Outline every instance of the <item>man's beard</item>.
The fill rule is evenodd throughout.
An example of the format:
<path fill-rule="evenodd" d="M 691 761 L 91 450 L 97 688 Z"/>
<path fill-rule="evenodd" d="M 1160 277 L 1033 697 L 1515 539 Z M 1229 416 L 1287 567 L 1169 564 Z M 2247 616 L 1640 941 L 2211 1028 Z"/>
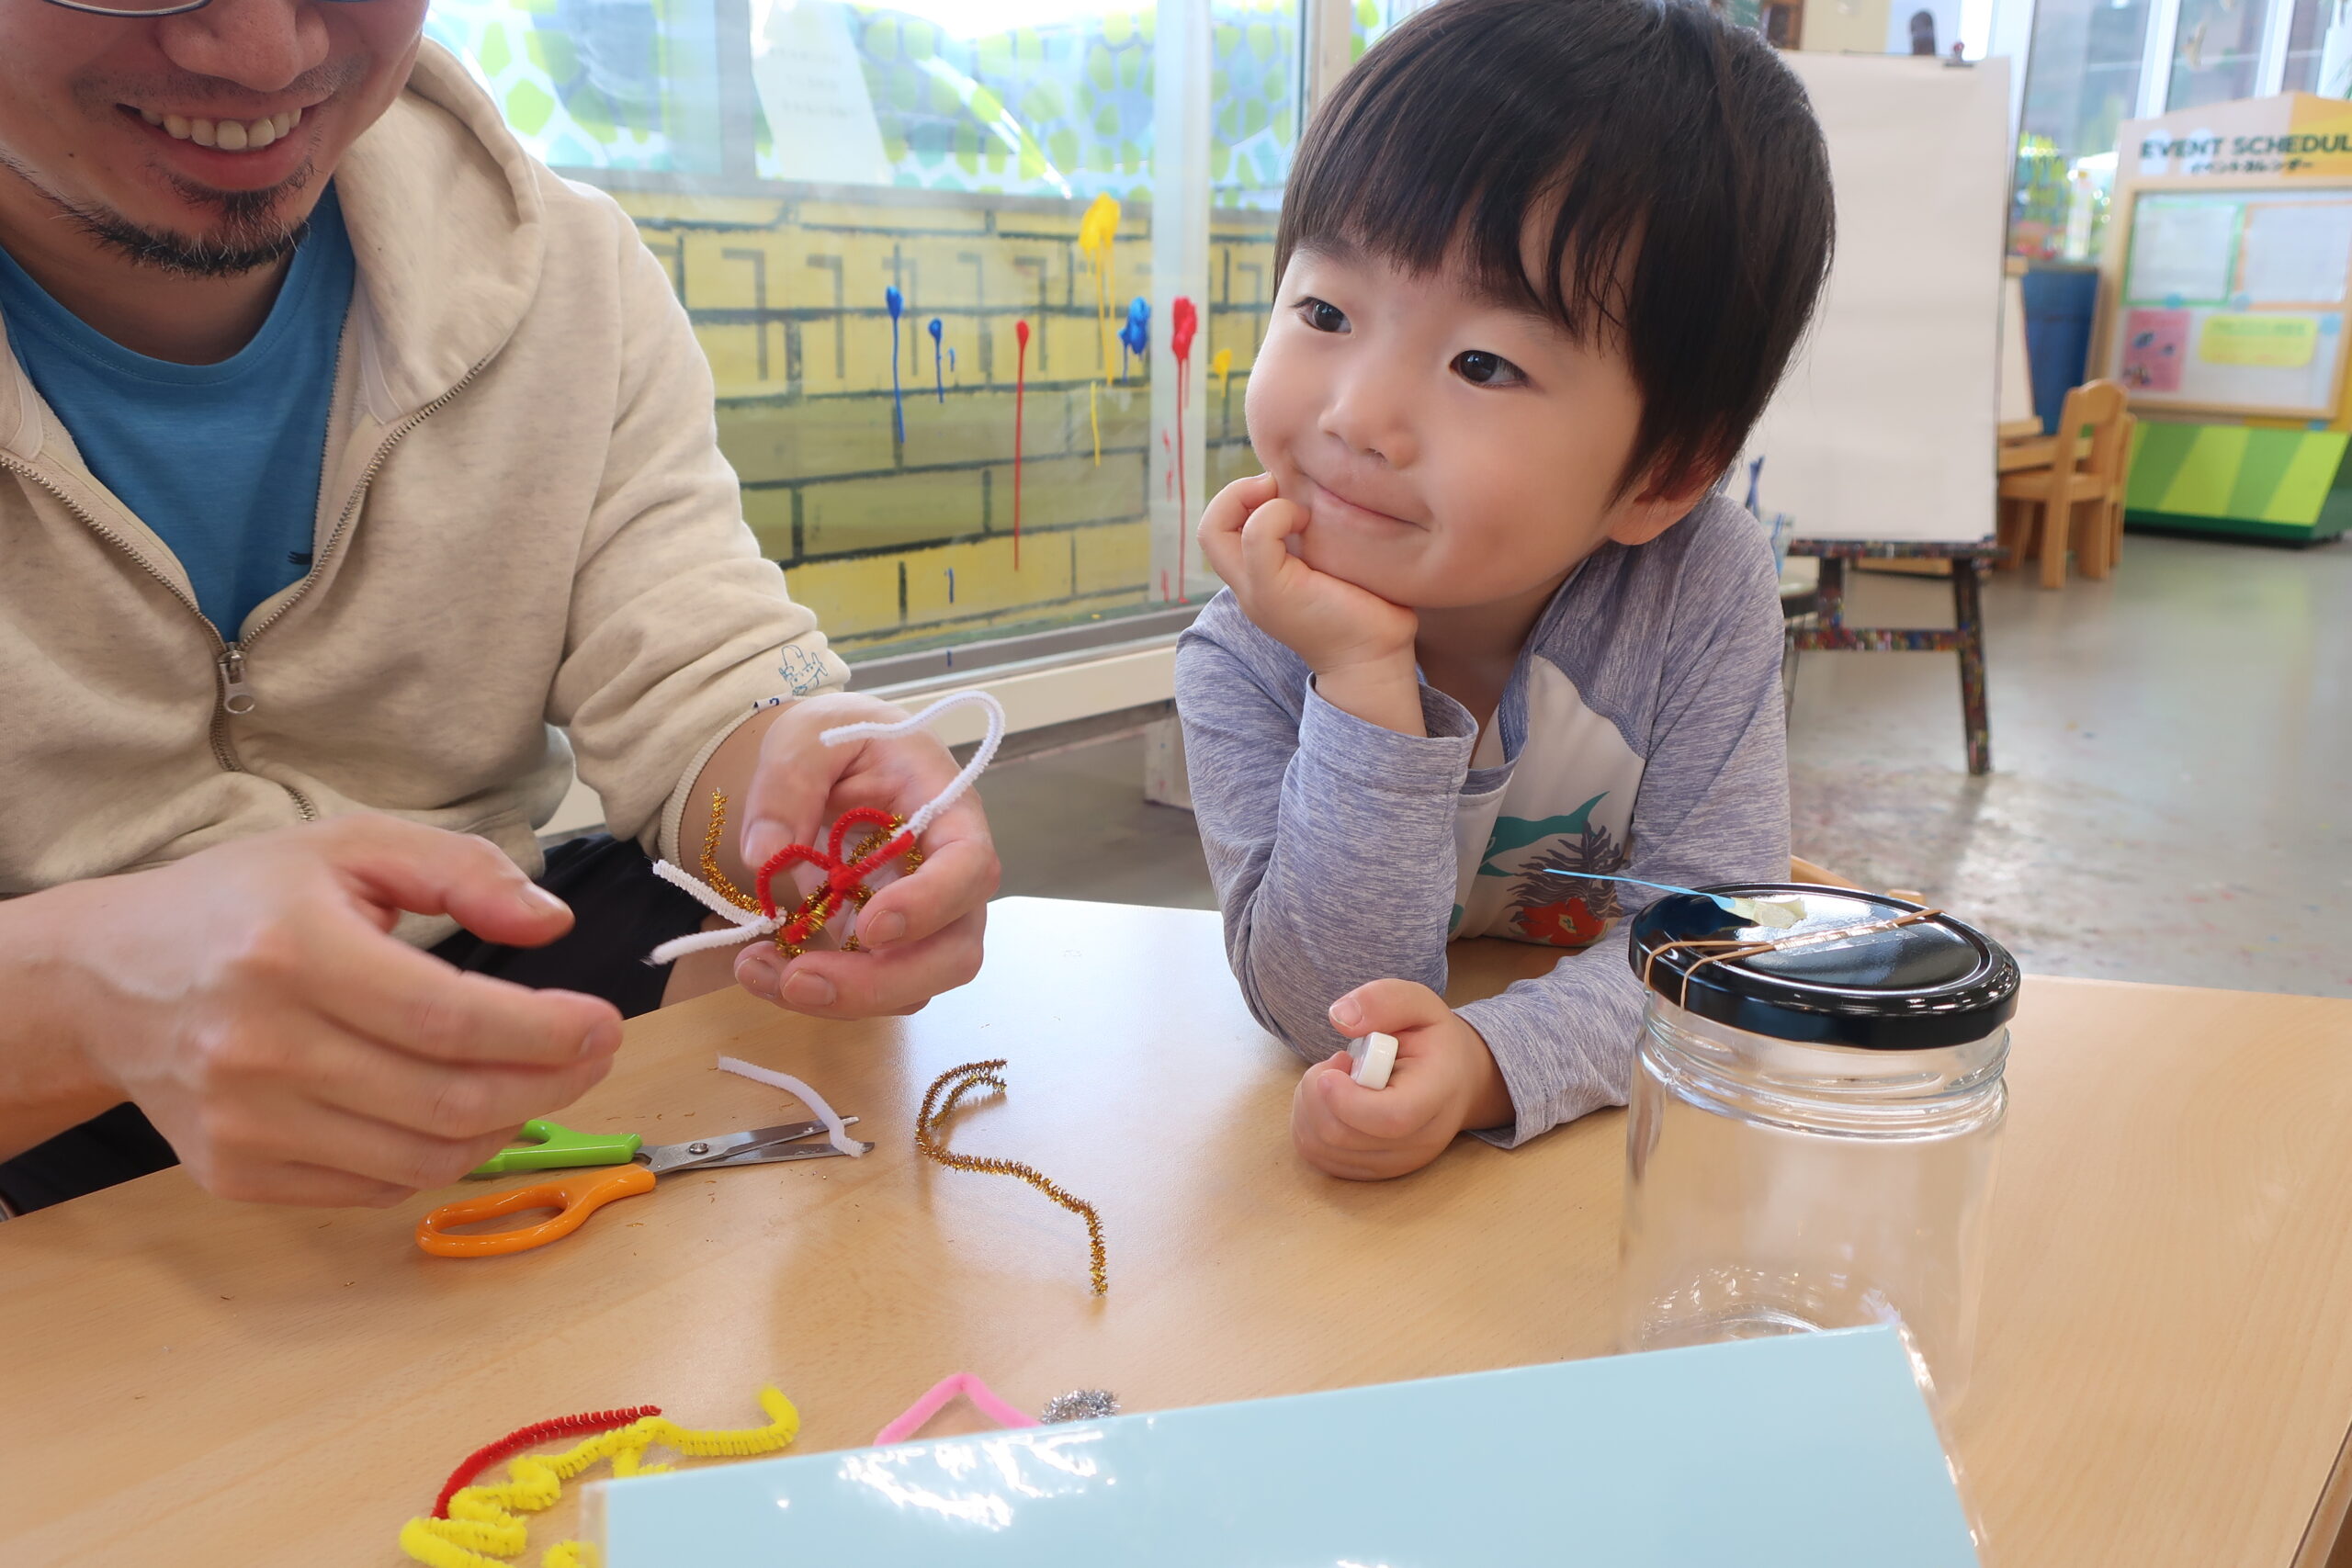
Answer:
<path fill-rule="evenodd" d="M 84 234 L 135 263 L 184 277 L 212 278 L 236 276 L 280 262 L 299 246 L 310 228 L 307 217 L 288 223 L 272 217 L 281 199 L 308 183 L 308 166 L 288 180 L 264 190 L 221 192 L 174 180 L 184 200 L 213 209 L 219 220 L 205 234 L 190 235 L 143 227 L 111 209 L 79 206 L 45 191 Z"/>

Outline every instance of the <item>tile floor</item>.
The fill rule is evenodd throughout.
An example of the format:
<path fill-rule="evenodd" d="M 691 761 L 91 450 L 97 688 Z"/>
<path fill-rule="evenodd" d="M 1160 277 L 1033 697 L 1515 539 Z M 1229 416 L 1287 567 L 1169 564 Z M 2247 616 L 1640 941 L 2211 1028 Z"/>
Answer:
<path fill-rule="evenodd" d="M 1953 658 L 1948 655 L 1806 654 L 1799 666 L 1791 730 L 1792 813 L 1799 852 L 1869 886 L 1911 887 L 1993 931 L 2038 973 L 2352 997 L 2352 541 L 2303 551 L 2132 535 L 2119 577 L 2045 594 L 2016 573 L 1997 573 L 1986 589 L 1994 774 L 1974 780 L 1964 772 Z M 1215 905 L 1188 813 L 1141 801 L 1141 740 L 1129 738 L 1005 765 L 983 787 L 1005 863 L 1004 892 L 1212 908 Z M 1849 594 L 1849 624 L 1949 625 L 1949 590 L 1943 582 L 1858 572 Z"/>

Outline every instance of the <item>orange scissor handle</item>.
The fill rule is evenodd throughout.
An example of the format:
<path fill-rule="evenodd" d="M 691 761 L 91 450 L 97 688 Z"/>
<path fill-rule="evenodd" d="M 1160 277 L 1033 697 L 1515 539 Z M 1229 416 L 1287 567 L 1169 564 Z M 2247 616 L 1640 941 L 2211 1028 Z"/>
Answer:
<path fill-rule="evenodd" d="M 418 1246 L 427 1252 L 448 1257 L 477 1257 L 510 1254 L 543 1246 L 570 1234 L 605 1203 L 651 1190 L 657 1179 L 649 1168 L 632 1164 L 580 1173 L 435 1208 L 420 1221 L 415 1234 Z M 537 1224 L 486 1233 L 451 1235 L 448 1227 L 503 1217 L 515 1213 L 544 1208 L 559 1210 L 553 1217 Z"/>

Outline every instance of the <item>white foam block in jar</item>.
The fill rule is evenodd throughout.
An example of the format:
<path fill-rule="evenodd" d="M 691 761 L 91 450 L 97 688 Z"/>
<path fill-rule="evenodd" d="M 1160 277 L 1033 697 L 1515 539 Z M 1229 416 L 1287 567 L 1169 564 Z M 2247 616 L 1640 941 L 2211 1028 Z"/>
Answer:
<path fill-rule="evenodd" d="M 1376 1032 L 1361 1040 L 1351 1043 L 1351 1054 L 1354 1056 L 1355 1064 L 1351 1076 L 1354 1082 L 1368 1089 L 1376 1089 L 1385 1088 L 1389 1080 L 1396 1057 L 1397 1043 L 1393 1035 Z"/>

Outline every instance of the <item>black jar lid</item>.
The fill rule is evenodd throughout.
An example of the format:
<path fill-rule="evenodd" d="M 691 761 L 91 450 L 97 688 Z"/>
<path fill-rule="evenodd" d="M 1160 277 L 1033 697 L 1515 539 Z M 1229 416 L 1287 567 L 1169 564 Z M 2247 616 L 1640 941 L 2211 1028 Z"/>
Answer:
<path fill-rule="evenodd" d="M 1755 928 L 1704 897 L 1673 894 L 1648 906 L 1631 923 L 1629 961 L 1653 991 L 1702 1017 L 1758 1034 L 1792 1041 L 1876 1049 L 1922 1049 L 1965 1043 L 1993 1032 L 2015 1012 L 2020 974 L 2010 953 L 1981 931 L 1946 914 L 1842 939 L 1796 943 L 1747 956 L 1704 962 L 1725 948 L 1678 946 L 1686 942 L 1780 941 L 1885 921 L 1922 907 L 1875 893 L 1799 885 L 1744 884 L 1709 887 L 1705 892 L 1780 901 L 1802 908 L 1802 919 L 1783 929 Z"/>

